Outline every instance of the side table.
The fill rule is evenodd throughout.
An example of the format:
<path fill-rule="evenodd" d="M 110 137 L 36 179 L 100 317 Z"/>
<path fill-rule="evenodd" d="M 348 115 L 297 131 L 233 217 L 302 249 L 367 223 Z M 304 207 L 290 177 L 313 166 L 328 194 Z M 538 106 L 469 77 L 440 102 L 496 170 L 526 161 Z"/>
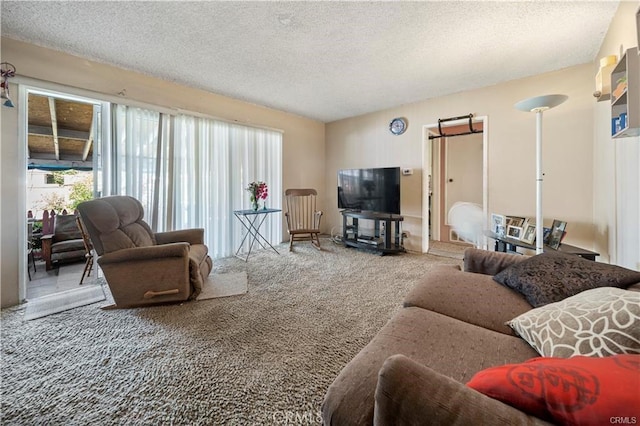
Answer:
<path fill-rule="evenodd" d="M 490 238 L 495 240 L 495 251 L 506 252 L 510 251 L 515 252 L 517 247 L 520 247 L 531 250 L 535 250 L 536 246 L 531 244 L 527 244 L 519 240 L 505 236 L 500 236 L 490 231 L 486 231 L 485 235 Z M 561 244 L 558 248 L 554 249 L 546 245 L 542 248 L 545 252 L 556 251 L 579 256 L 585 259 L 595 261 L 596 256 L 600 255 L 599 253 L 591 251 L 578 247 L 566 244 Z"/>
<path fill-rule="evenodd" d="M 275 209 L 269 208 L 267 209 L 259 209 L 255 210 L 251 209 L 245 210 L 235 210 L 233 213 L 243 226 L 245 230 L 243 237 L 235 254 L 238 257 L 246 262 L 250 255 L 253 247 L 256 242 L 264 249 L 269 247 L 278 254 L 279 253 L 266 239 L 260 232 L 260 228 L 269 214 L 281 212 L 281 209 Z M 240 252 L 246 240 L 249 242 L 249 249 L 246 255 L 241 256 Z"/>

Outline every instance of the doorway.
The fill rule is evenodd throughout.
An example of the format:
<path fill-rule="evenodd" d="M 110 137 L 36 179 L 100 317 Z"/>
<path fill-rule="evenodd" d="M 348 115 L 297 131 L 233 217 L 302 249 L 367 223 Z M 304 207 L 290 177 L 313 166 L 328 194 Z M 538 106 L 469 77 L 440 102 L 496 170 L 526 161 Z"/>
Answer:
<path fill-rule="evenodd" d="M 28 247 L 24 262 L 24 272 L 20 290 L 21 299 L 33 302 L 80 289 L 84 295 L 89 285 L 97 283 L 97 266 L 89 267 L 87 251 L 75 221 L 74 210 L 78 203 L 94 197 L 99 191 L 100 153 L 109 128 L 104 126 L 103 113 L 108 110 L 108 104 L 101 101 L 52 90 L 20 85 L 21 108 L 19 112 L 20 134 L 24 144 L 26 193 L 24 198 L 25 224 L 26 233 L 24 246 Z M 79 234 L 69 237 L 70 243 L 73 238 L 73 249 L 53 257 L 49 248 L 59 236 L 46 237 L 53 234 L 56 215 L 69 220 L 70 230 Z"/>
<path fill-rule="evenodd" d="M 451 227 L 447 220 L 448 212 L 456 202 L 465 202 L 481 206 L 482 210 L 483 223 L 486 223 L 487 213 L 487 160 L 488 146 L 487 117 L 475 117 L 449 121 L 445 124 L 441 123 L 423 126 L 423 189 L 424 187 L 423 202 L 422 251 L 427 253 L 434 244 L 463 242 Z M 487 247 L 484 238 L 479 246 Z M 469 132 L 471 126 L 475 133 Z"/>

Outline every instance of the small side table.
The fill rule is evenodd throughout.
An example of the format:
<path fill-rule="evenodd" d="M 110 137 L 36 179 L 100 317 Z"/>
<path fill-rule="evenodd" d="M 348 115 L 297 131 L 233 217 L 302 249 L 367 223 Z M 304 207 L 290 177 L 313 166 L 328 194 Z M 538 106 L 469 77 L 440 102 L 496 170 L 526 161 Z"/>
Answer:
<path fill-rule="evenodd" d="M 260 228 L 268 215 L 274 213 L 281 212 L 281 209 L 275 209 L 270 208 L 266 209 L 259 209 L 255 210 L 251 209 L 245 210 L 235 210 L 233 213 L 243 226 L 245 230 L 243 237 L 235 254 L 238 257 L 246 262 L 250 255 L 253 247 L 256 242 L 264 249 L 266 249 L 268 245 L 276 254 L 280 254 L 266 239 L 260 232 Z M 240 256 L 240 251 L 247 238 L 249 242 L 249 249 L 245 256 Z"/>

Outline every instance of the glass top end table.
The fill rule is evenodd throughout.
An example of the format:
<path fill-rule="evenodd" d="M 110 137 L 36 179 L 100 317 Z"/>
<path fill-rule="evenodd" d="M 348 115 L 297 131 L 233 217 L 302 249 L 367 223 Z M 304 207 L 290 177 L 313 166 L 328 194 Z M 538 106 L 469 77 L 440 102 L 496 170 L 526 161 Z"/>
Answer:
<path fill-rule="evenodd" d="M 260 228 L 269 214 L 281 212 L 281 209 L 267 208 L 257 209 L 236 210 L 232 212 L 240 222 L 242 224 L 245 231 L 235 255 L 246 262 L 248 259 L 255 243 L 259 244 L 263 249 L 267 249 L 269 246 L 277 255 L 279 253 L 260 232 Z M 249 249 L 246 254 L 241 255 L 240 252 L 246 240 L 249 244 Z"/>

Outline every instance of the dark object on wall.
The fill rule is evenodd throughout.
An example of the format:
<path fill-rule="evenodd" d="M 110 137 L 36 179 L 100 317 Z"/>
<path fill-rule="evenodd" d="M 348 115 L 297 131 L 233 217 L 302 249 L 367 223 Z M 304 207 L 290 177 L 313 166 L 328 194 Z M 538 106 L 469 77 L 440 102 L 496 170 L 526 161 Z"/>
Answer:
<path fill-rule="evenodd" d="M 442 119 L 438 119 L 438 135 L 429 135 L 429 139 L 436 139 L 444 137 L 451 137 L 460 136 L 479 133 L 483 133 L 483 130 L 478 130 L 473 128 L 473 123 L 472 121 L 473 115 L 471 112 L 469 115 L 463 116 L 453 117 Z M 469 131 L 465 132 L 449 134 L 445 134 L 443 133 L 441 124 L 445 122 L 461 120 L 463 119 L 468 119 Z"/>

